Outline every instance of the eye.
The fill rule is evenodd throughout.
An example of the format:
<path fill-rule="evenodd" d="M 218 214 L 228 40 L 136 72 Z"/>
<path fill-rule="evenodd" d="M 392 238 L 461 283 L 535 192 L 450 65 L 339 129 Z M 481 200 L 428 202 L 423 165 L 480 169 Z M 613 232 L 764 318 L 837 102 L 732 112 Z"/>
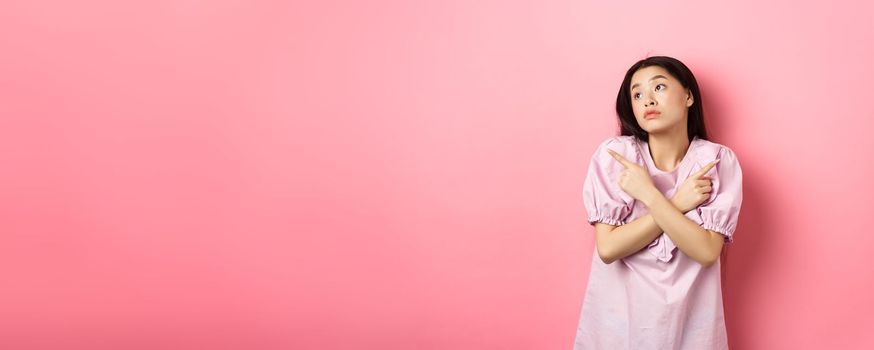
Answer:
<path fill-rule="evenodd" d="M 666 85 L 662 83 L 658 84 L 656 87 L 657 91 L 659 90 L 658 87 L 660 86 L 664 86 L 666 89 Z"/>

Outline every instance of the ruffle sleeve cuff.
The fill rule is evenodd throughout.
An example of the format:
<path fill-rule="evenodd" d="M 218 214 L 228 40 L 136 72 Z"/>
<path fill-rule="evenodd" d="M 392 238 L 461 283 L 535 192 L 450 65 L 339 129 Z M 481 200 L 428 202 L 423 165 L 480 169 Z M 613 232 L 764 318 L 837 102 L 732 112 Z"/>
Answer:
<path fill-rule="evenodd" d="M 638 159 L 634 149 L 629 143 L 627 137 L 611 137 L 600 144 L 591 159 L 582 192 L 584 205 L 587 212 L 587 222 L 593 226 L 596 222 L 600 222 L 616 226 L 623 225 L 632 212 L 635 200 L 621 189 L 617 182 L 619 176 L 624 167 L 611 156 L 606 150 L 611 149 L 624 156 L 628 159 Z"/>

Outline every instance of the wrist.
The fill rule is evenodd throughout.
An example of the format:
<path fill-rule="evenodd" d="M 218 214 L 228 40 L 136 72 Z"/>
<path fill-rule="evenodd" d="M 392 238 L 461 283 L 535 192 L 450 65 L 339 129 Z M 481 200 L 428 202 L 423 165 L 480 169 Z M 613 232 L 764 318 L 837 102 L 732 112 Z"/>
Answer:
<path fill-rule="evenodd" d="M 641 198 L 641 201 L 648 207 L 652 207 L 659 199 L 663 200 L 667 200 L 662 193 L 653 187 L 646 195 Z M 673 205 L 674 205 L 672 201 L 668 201 Z"/>
<path fill-rule="evenodd" d="M 680 212 L 685 214 L 688 210 L 684 208 L 682 208 L 680 204 L 678 202 L 674 197 L 671 197 L 668 201 L 677 208 Z"/>

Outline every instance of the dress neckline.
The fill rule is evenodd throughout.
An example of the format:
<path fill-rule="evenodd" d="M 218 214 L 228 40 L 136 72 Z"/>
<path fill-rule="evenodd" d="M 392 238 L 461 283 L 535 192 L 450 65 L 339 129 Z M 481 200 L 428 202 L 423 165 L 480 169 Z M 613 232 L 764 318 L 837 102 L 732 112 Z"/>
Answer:
<path fill-rule="evenodd" d="M 684 156 L 674 169 L 670 171 L 666 171 L 658 168 L 655 163 L 650 151 L 649 147 L 648 142 L 643 140 L 639 140 L 639 146 L 642 148 L 641 153 L 643 153 L 645 161 L 651 166 L 649 168 L 660 174 L 671 174 L 677 172 L 691 157 L 692 150 L 696 143 L 699 139 L 698 136 L 694 136 L 690 143 Z"/>

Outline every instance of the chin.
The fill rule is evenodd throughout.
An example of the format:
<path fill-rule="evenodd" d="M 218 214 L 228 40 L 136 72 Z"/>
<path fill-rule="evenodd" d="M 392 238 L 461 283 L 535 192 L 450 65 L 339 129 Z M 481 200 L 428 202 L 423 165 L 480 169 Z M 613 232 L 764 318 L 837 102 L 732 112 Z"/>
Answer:
<path fill-rule="evenodd" d="M 673 127 L 670 125 L 663 125 L 662 123 L 658 123 L 658 125 L 652 125 L 652 123 L 646 123 L 645 126 L 641 126 L 642 129 L 648 133 L 657 133 L 666 131 L 671 129 Z"/>
<path fill-rule="evenodd" d="M 675 129 L 675 126 L 671 125 L 660 125 L 657 127 L 649 127 L 641 128 L 649 134 L 653 134 L 668 133 L 674 129 Z"/>

